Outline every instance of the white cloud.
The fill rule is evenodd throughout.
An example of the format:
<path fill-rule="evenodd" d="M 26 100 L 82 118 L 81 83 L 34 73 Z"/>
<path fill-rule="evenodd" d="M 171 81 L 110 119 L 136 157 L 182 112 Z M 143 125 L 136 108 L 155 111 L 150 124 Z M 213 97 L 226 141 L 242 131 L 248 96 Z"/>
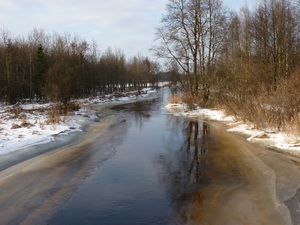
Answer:
<path fill-rule="evenodd" d="M 152 55 L 147 51 L 153 43 L 155 27 L 159 26 L 160 19 L 165 12 L 165 7 L 168 2 L 168 0 L 93 0 L 52 0 L 48 1 L 42 0 L 0 0 L 0 21 L 2 21 L 0 28 L 8 29 L 12 34 L 26 36 L 34 28 L 39 28 L 44 29 L 46 33 L 57 32 L 63 34 L 65 32 L 78 35 L 77 36 L 90 42 L 94 39 L 102 49 L 110 46 L 113 48 L 117 47 L 123 49 L 126 55 L 132 56 L 139 52 L 144 55 Z M 233 1 L 225 0 L 224 3 L 230 7 L 233 5 L 238 8 L 247 1 Z M 248 3 L 252 2 L 248 0 Z"/>
<path fill-rule="evenodd" d="M 160 18 L 164 12 L 165 6 L 168 0 L 128 0 L 124 1 L 112 0 L 109 1 L 105 0 L 53 0 L 49 1 L 39 0 L 0 0 L 0 17 L 1 21 L 5 21 L 0 28 L 4 28 L 9 30 L 15 35 L 27 35 L 34 27 L 44 29 L 46 33 L 56 32 L 61 33 L 65 32 L 75 34 L 88 41 L 94 40 L 102 45 L 114 47 L 114 44 L 119 43 L 118 47 L 122 48 L 127 55 L 127 50 L 133 52 L 140 52 L 139 48 L 132 45 L 128 47 L 128 43 L 132 43 L 132 40 L 123 40 L 129 38 L 143 40 L 147 50 L 151 46 L 154 35 L 154 27 L 159 25 Z M 123 47 L 122 43 L 127 43 Z M 143 51 L 142 54 L 147 54 Z"/>

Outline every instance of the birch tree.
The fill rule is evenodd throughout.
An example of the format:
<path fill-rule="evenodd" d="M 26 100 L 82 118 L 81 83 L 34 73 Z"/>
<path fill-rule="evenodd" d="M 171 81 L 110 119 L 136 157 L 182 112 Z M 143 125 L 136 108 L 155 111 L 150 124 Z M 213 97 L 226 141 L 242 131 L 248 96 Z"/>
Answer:
<path fill-rule="evenodd" d="M 170 0 L 166 8 L 166 12 L 161 21 L 161 26 L 157 29 L 156 34 L 157 41 L 159 41 L 158 45 L 152 48 L 154 52 L 158 57 L 168 59 L 177 63 L 181 74 L 181 85 L 184 90 L 196 96 L 202 91 L 207 98 L 209 91 L 209 78 L 214 74 L 214 67 L 221 49 L 225 36 L 227 21 L 227 14 L 220 0 Z"/>

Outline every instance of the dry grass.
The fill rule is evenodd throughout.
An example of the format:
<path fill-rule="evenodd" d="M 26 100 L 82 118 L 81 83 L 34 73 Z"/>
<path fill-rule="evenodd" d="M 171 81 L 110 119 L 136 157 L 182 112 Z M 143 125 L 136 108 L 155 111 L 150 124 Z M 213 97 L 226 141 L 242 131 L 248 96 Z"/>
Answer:
<path fill-rule="evenodd" d="M 178 94 L 172 94 L 169 98 L 169 103 L 174 104 L 178 104 L 182 103 L 182 96 Z"/>
<path fill-rule="evenodd" d="M 17 129 L 21 128 L 21 126 L 17 124 L 13 123 L 11 127 L 11 129 Z"/>
<path fill-rule="evenodd" d="M 172 104 L 176 104 L 185 103 L 187 105 L 188 109 L 188 110 L 192 110 L 195 109 L 196 105 L 195 99 L 191 94 L 185 93 L 183 94 L 172 94 L 169 99 L 169 102 Z"/>
<path fill-rule="evenodd" d="M 35 126 L 33 124 L 26 121 L 21 121 L 23 122 L 19 125 L 22 127 L 24 127 L 29 128 Z"/>
<path fill-rule="evenodd" d="M 56 106 L 52 106 L 52 108 L 51 106 L 47 113 L 47 118 L 45 122 L 47 125 L 52 124 L 57 124 L 61 122 L 61 112 L 60 108 Z"/>
<path fill-rule="evenodd" d="M 200 92 L 197 96 L 193 95 L 189 93 L 177 94 L 172 94 L 169 99 L 169 102 L 173 104 L 185 103 L 187 106 L 188 110 L 194 110 L 197 106 L 204 107 L 211 107 L 215 106 L 215 103 L 213 103 L 213 97 L 212 99 L 208 101 L 204 101 L 203 93 Z"/>
<path fill-rule="evenodd" d="M 66 105 L 58 104 L 56 104 L 51 106 L 47 113 L 47 117 L 46 124 L 57 124 L 64 121 L 63 117 L 61 116 L 65 116 L 70 114 L 70 112 L 78 111 L 81 107 L 79 103 L 75 102 L 72 102 Z"/>
<path fill-rule="evenodd" d="M 19 105 L 15 105 L 17 106 L 13 106 L 13 107 L 8 109 L 8 113 L 10 114 L 10 118 L 8 119 L 15 119 L 19 118 L 19 117 L 23 110 Z"/>
<path fill-rule="evenodd" d="M 188 110 L 194 110 L 196 108 L 197 104 L 197 98 L 194 98 L 196 97 L 188 93 L 186 93 L 182 95 L 182 102 L 184 102 L 187 106 Z"/>
<path fill-rule="evenodd" d="M 30 123 L 25 120 L 22 120 L 20 124 L 14 123 L 12 124 L 11 129 L 17 129 L 25 127 L 25 128 L 29 128 L 34 126 L 34 125 Z"/>
<path fill-rule="evenodd" d="M 241 120 L 247 123 L 251 123 L 255 128 L 260 129 L 271 128 L 275 128 L 280 129 L 281 126 L 279 118 L 280 115 L 266 107 L 255 99 L 249 99 L 246 101 L 241 101 L 235 98 L 226 96 L 221 99 L 223 100 L 219 102 L 220 107 L 225 111 L 227 115 L 231 115 L 235 117 L 239 120 Z"/>
<path fill-rule="evenodd" d="M 215 93 L 211 94 L 209 101 L 204 102 L 201 92 L 197 97 L 187 93 L 179 95 L 171 95 L 168 102 L 176 104 L 181 103 L 185 103 L 190 111 L 198 106 L 208 108 L 216 108 L 224 110 L 226 114 L 236 117 L 238 120 L 242 120 L 246 123 L 251 123 L 256 129 L 262 129 L 284 131 L 296 135 L 300 134 L 300 104 L 291 103 L 291 96 L 286 93 L 284 95 L 282 91 L 278 92 L 278 96 L 271 95 L 267 92 L 262 92 L 257 95 L 250 95 L 239 97 L 233 94 L 220 96 L 219 94 Z M 288 93 L 292 93 L 290 87 Z"/>
<path fill-rule="evenodd" d="M 300 135 L 300 117 L 299 104 L 293 102 L 293 98 L 288 94 L 292 92 L 291 91 L 290 89 L 288 93 L 284 93 L 283 91 L 279 91 L 270 95 L 269 93 L 265 92 L 260 93 L 259 98 L 257 96 L 249 95 L 247 96 L 246 100 L 241 100 L 237 98 L 227 96 L 222 98 L 222 99 L 219 103 L 223 109 L 225 109 L 227 114 L 235 116 L 238 119 L 242 120 L 247 123 L 251 123 L 255 128 L 260 129 L 269 129 L 273 130 L 282 131 L 295 136 Z"/>

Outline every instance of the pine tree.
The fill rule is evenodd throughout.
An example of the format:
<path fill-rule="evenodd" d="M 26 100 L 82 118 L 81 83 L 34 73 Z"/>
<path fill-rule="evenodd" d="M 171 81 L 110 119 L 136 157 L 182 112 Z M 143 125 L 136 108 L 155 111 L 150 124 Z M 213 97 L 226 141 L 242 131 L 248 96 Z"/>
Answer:
<path fill-rule="evenodd" d="M 44 48 L 41 43 L 40 45 L 39 43 L 36 54 L 35 67 L 35 72 L 33 78 L 33 87 L 34 93 L 37 99 L 41 99 L 44 90 L 45 84 L 45 75 L 47 71 L 46 57 L 45 54 Z"/>

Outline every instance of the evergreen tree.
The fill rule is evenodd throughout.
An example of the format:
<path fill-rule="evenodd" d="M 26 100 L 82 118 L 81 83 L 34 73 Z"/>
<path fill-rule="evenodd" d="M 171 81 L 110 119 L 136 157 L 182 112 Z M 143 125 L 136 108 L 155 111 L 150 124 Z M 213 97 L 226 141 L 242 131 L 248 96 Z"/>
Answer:
<path fill-rule="evenodd" d="M 41 99 L 44 91 L 45 83 L 45 75 L 47 71 L 47 66 L 45 53 L 44 48 L 41 43 L 40 45 L 39 43 L 36 54 L 35 67 L 35 72 L 33 78 L 33 87 L 34 95 L 38 98 L 36 99 Z"/>

